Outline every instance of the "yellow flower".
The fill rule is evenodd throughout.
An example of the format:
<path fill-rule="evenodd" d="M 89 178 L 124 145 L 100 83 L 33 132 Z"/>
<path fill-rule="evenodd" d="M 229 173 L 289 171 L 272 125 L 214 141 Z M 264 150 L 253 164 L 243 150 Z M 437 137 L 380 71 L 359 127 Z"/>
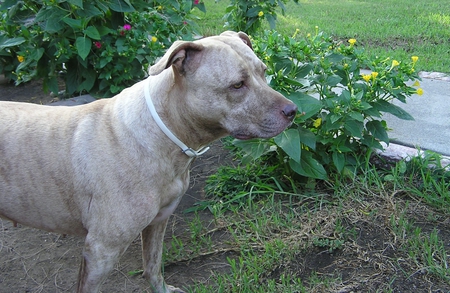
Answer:
<path fill-rule="evenodd" d="M 368 75 L 362 74 L 362 78 L 367 82 L 369 82 L 372 76 L 369 74 Z"/>
<path fill-rule="evenodd" d="M 156 38 L 158 37 L 152 36 L 151 40 L 153 43 L 157 42 L 158 39 Z"/>
<path fill-rule="evenodd" d="M 24 57 L 19 55 L 18 54 L 17 58 L 20 63 L 22 63 L 24 61 Z"/>
<path fill-rule="evenodd" d="M 372 72 L 371 75 L 371 76 L 374 80 L 378 75 L 378 72 Z"/>
<path fill-rule="evenodd" d="M 422 88 L 418 88 L 416 91 L 416 92 L 419 96 L 423 95 L 424 92 Z"/>
<path fill-rule="evenodd" d="M 313 125 L 316 129 L 317 128 L 321 125 L 322 119 L 320 118 L 318 118 L 314 120 Z"/>
<path fill-rule="evenodd" d="M 418 80 L 417 80 L 411 85 L 416 87 L 420 86 L 420 84 Z"/>
<path fill-rule="evenodd" d="M 263 10 L 262 12 L 261 10 L 258 14 L 259 17 L 262 17 L 264 14 Z"/>
<path fill-rule="evenodd" d="M 392 63 L 392 67 L 398 66 L 400 64 L 397 60 L 393 60 Z"/>
<path fill-rule="evenodd" d="M 158 7 L 157 5 L 157 10 L 162 10 L 163 8 L 160 4 Z"/>
<path fill-rule="evenodd" d="M 414 64 L 415 63 L 418 61 L 419 57 L 417 56 L 412 56 L 411 58 Z"/>
<path fill-rule="evenodd" d="M 297 37 L 295 36 L 301 31 L 297 28 L 294 33 L 292 38 L 293 38 Z"/>
<path fill-rule="evenodd" d="M 350 45 L 351 46 L 352 46 L 356 43 L 356 39 L 352 39 L 354 38 L 348 40 L 348 41 Z"/>

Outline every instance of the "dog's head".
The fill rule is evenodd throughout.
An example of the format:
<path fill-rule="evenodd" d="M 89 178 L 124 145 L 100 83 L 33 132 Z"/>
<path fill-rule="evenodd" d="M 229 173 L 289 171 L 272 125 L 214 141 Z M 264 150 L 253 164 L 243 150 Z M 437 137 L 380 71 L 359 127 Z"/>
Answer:
<path fill-rule="evenodd" d="M 209 37 L 192 42 L 182 41 L 175 42 L 166 53 L 149 71 L 149 75 L 157 75 L 166 70 L 173 70 L 176 85 L 182 88 L 182 91 L 190 102 L 188 112 L 193 114 L 200 124 L 215 130 L 221 129 L 223 134 L 230 134 L 237 139 L 266 138 L 276 136 L 291 124 L 297 110 L 296 105 L 268 86 L 265 77 L 266 66 L 257 57 L 254 53 L 250 39 L 245 33 L 227 31 L 218 36 Z"/>

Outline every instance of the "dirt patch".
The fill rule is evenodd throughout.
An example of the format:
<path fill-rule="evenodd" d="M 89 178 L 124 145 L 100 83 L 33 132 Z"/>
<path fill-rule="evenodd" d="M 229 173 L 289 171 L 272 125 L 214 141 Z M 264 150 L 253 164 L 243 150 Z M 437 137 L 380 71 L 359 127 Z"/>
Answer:
<path fill-rule="evenodd" d="M 332 250 L 312 245 L 306 246 L 306 250 L 299 250 L 295 256 L 279 260 L 279 267 L 267 272 L 267 278 L 278 280 L 282 274 L 290 273 L 299 277 L 307 284 L 314 282 L 313 277 L 324 277 L 328 276 L 340 279 L 339 283 L 311 286 L 313 292 L 450 292 L 450 285 L 442 281 L 434 279 L 422 270 L 409 274 L 401 268 L 407 265 L 407 260 L 402 257 L 401 245 L 387 227 L 392 214 L 390 209 L 375 200 L 364 204 L 361 209 L 371 206 L 378 211 L 377 216 L 372 218 L 347 215 L 342 224 L 351 235 L 341 247 Z M 10 221 L 0 220 L 0 292 L 71 292 L 75 290 L 83 243 L 83 238 L 59 235 L 22 226 L 14 227 Z M 166 246 L 169 251 L 174 238 L 189 242 L 189 231 L 192 220 L 196 217 L 211 231 L 210 236 L 213 244 L 207 253 L 199 252 L 183 255 L 174 260 L 165 261 L 164 273 L 167 283 L 183 288 L 190 288 L 191 292 L 195 292 L 195 283 L 208 283 L 213 273 L 228 273 L 230 269 L 227 259 L 236 257 L 238 252 L 228 246 L 227 241 L 230 236 L 226 229 L 215 229 L 213 217 L 209 211 L 201 211 L 197 214 L 182 212 L 204 198 L 203 190 L 206 178 L 220 166 L 231 162 L 230 155 L 219 142 L 213 145 L 211 150 L 195 162 L 191 174 L 191 185 L 171 220 L 166 231 Z M 101 288 L 102 292 L 152 292 L 147 284 L 140 276 L 129 273 L 142 268 L 140 239 L 135 239 Z M 45 104 L 56 99 L 42 92 L 39 81 L 17 87 L 7 84 L 0 85 L 0 100 L 9 100 L 31 102 Z M 450 220 L 445 216 L 431 222 L 426 220 L 433 212 L 417 203 L 409 214 L 424 231 L 438 230 L 450 254 Z M 402 198 L 392 198 L 396 205 L 405 205 L 406 200 Z M 327 226 L 326 220 L 316 225 Z M 360 207 L 350 207 L 357 212 Z M 185 248 L 182 252 L 190 251 L 192 248 Z"/>
<path fill-rule="evenodd" d="M 27 83 L 16 86 L 12 83 L 7 82 L 6 80 L 0 77 L 0 100 L 5 101 L 27 102 L 31 103 L 42 104 L 46 104 L 59 99 L 52 95 L 43 91 L 42 81 L 38 80 L 39 81 L 34 80 Z"/>

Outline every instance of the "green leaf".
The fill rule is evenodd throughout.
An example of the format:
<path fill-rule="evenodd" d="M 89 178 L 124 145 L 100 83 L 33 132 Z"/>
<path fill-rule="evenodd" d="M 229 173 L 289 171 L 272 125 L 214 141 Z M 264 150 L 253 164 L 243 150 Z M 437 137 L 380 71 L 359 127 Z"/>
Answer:
<path fill-rule="evenodd" d="M 260 6 L 255 6 L 257 7 L 253 7 L 249 9 L 248 9 L 245 15 L 245 16 L 249 17 L 253 17 L 257 16 L 260 11 L 262 11 L 262 7 Z"/>
<path fill-rule="evenodd" d="M 386 101 L 382 100 L 381 100 L 374 103 L 374 107 L 378 110 L 380 111 L 389 113 L 401 119 L 406 120 L 414 120 L 414 118 L 408 113 L 400 107 Z"/>
<path fill-rule="evenodd" d="M 328 120 L 332 123 L 330 124 L 334 124 L 339 121 L 343 120 L 343 116 L 340 114 L 329 114 L 328 116 Z"/>
<path fill-rule="evenodd" d="M 131 12 L 135 11 L 134 7 L 128 1 L 118 0 L 112 0 L 108 5 L 111 10 L 118 12 Z"/>
<path fill-rule="evenodd" d="M 16 37 L 18 38 L 13 38 L 7 39 L 4 41 L 0 42 L 0 50 L 6 48 L 16 46 L 21 44 L 25 42 L 25 38 L 21 37 Z"/>
<path fill-rule="evenodd" d="M 195 7 L 197 8 L 204 13 L 206 13 L 206 8 L 204 3 L 202 2 L 198 2 L 200 3 L 194 6 Z"/>
<path fill-rule="evenodd" d="M 299 92 L 295 92 L 286 97 L 289 99 L 297 105 L 298 109 L 299 112 L 304 114 L 301 117 L 302 120 L 305 120 L 313 116 L 319 112 L 321 110 L 322 106 L 321 102 L 317 99 L 313 97 L 303 93 Z"/>
<path fill-rule="evenodd" d="M 329 86 L 335 86 L 343 79 L 340 76 L 336 75 L 331 75 L 326 78 L 325 84 Z"/>
<path fill-rule="evenodd" d="M 342 61 L 342 60 L 346 57 L 341 54 L 335 53 L 333 53 L 325 57 L 327 59 L 332 63 L 336 64 Z"/>
<path fill-rule="evenodd" d="M 348 115 L 352 118 L 358 121 L 362 122 L 364 121 L 364 117 L 361 113 L 357 112 L 350 112 Z"/>
<path fill-rule="evenodd" d="M 270 29 L 274 30 L 276 26 L 276 20 L 274 16 L 275 15 L 269 14 L 265 14 L 265 17 L 269 23 Z"/>
<path fill-rule="evenodd" d="M 339 98 L 348 103 L 351 99 L 351 93 L 347 90 L 343 90 L 341 94 L 340 93 Z"/>
<path fill-rule="evenodd" d="M 260 157 L 268 151 L 270 146 L 268 142 L 260 139 L 242 140 L 237 140 L 237 139 L 233 141 L 233 145 L 234 145 L 242 149 L 246 154 L 250 156 L 254 159 L 256 159 Z"/>
<path fill-rule="evenodd" d="M 359 121 L 353 120 L 346 120 L 344 124 L 344 128 L 348 131 L 349 131 L 351 136 L 361 138 L 362 136 L 362 132 L 364 128 L 364 123 Z"/>
<path fill-rule="evenodd" d="M 44 79 L 43 84 L 44 91 L 46 91 L 50 90 L 52 93 L 57 94 L 58 94 L 59 89 L 58 84 L 57 78 L 54 76 L 47 78 Z"/>
<path fill-rule="evenodd" d="M 292 170 L 299 174 L 303 176 L 319 179 L 327 179 L 327 174 L 324 168 L 318 161 L 313 158 L 311 153 L 307 152 L 302 152 L 301 162 L 299 163 L 293 160 L 289 160 L 289 164 Z"/>
<path fill-rule="evenodd" d="M 375 137 L 370 135 L 365 135 L 361 140 L 362 143 L 370 148 L 374 148 L 378 149 L 383 150 L 383 147 Z"/>
<path fill-rule="evenodd" d="M 294 160 L 298 162 L 300 162 L 301 156 L 301 147 L 300 134 L 298 130 L 296 129 L 289 129 L 285 131 L 284 131 L 274 138 L 275 143 L 282 149 Z"/>
<path fill-rule="evenodd" d="M 299 78 L 303 78 L 309 74 L 313 68 L 313 65 L 310 63 L 306 63 L 295 69 L 297 70 L 296 73 L 295 77 L 299 79 Z"/>
<path fill-rule="evenodd" d="M 65 12 L 62 10 L 58 9 L 54 9 L 48 8 L 50 9 L 42 9 L 37 13 L 36 17 L 35 22 L 44 22 L 45 24 L 45 31 L 49 32 L 50 33 L 55 33 L 63 30 L 65 26 L 61 24 L 61 22 L 65 16 Z"/>
<path fill-rule="evenodd" d="M 30 58 L 37 61 L 40 60 L 43 55 L 45 51 L 45 49 L 43 48 L 39 48 L 39 49 L 32 51 L 30 55 Z"/>
<path fill-rule="evenodd" d="M 345 156 L 344 154 L 337 151 L 334 151 L 332 154 L 332 158 L 333 162 L 336 167 L 339 173 L 340 172 L 343 170 L 343 169 L 345 165 Z"/>
<path fill-rule="evenodd" d="M 83 71 L 82 75 L 84 80 L 83 81 L 78 87 L 77 90 L 79 92 L 85 91 L 89 92 L 93 87 L 95 83 L 96 79 L 96 74 L 95 70 L 91 68 L 84 71 Z"/>
<path fill-rule="evenodd" d="M 83 9 L 78 11 L 78 13 L 79 17 L 89 19 L 93 17 L 101 15 L 105 12 L 108 11 L 108 8 L 103 5 L 100 5 L 101 1 L 99 4 L 99 7 L 104 8 L 106 11 L 103 12 L 97 7 L 91 3 L 87 2 L 84 3 L 84 7 Z"/>
<path fill-rule="evenodd" d="M 69 3 L 74 5 L 82 9 L 83 9 L 83 0 L 67 0 L 68 3 L 69 1 Z"/>
<path fill-rule="evenodd" d="M 95 28 L 97 27 L 92 26 L 88 26 L 85 30 L 86 35 L 92 39 L 98 40 L 102 39 L 101 38 L 99 31 Z"/>
<path fill-rule="evenodd" d="M 108 34 L 113 32 L 114 31 L 109 28 L 105 26 L 101 26 L 97 28 L 98 31 L 101 36 L 104 36 Z"/>
<path fill-rule="evenodd" d="M 92 40 L 90 38 L 86 37 L 78 37 L 75 44 L 78 54 L 81 58 L 81 59 L 85 60 L 87 56 L 88 56 L 91 49 L 92 44 Z"/>
<path fill-rule="evenodd" d="M 82 28 L 82 20 L 80 19 L 76 19 L 65 17 L 61 20 L 64 22 L 69 25 L 72 29 L 77 30 L 81 30 Z"/>
<path fill-rule="evenodd" d="M 314 150 L 315 150 L 316 146 L 316 138 L 315 134 L 310 131 L 310 130 L 303 127 L 299 127 L 298 129 L 300 136 L 300 141 L 305 145 Z"/>
<path fill-rule="evenodd" d="M 6 1 L 2 1 L 0 8 L 1 11 L 6 10 L 15 5 L 19 4 L 19 5 L 23 3 L 18 3 L 17 0 L 4 0 Z"/>
<path fill-rule="evenodd" d="M 386 131 L 385 127 L 381 121 L 377 120 L 373 120 L 366 123 L 366 127 L 368 131 L 370 131 L 374 138 L 378 139 L 388 144 L 389 142 L 389 138 Z"/>

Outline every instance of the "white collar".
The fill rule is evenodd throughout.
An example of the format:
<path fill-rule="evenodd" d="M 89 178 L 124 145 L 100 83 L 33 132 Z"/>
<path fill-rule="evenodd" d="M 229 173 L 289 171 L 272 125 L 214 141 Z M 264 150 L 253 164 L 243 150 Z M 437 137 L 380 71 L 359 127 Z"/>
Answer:
<path fill-rule="evenodd" d="M 162 131 L 178 146 L 180 147 L 183 153 L 190 157 L 197 157 L 205 153 L 210 147 L 203 147 L 197 151 L 193 150 L 193 149 L 188 147 L 171 132 L 166 126 L 156 111 L 155 107 L 150 96 L 149 89 L 149 81 L 144 87 L 144 92 L 147 105 L 153 118 Z"/>

